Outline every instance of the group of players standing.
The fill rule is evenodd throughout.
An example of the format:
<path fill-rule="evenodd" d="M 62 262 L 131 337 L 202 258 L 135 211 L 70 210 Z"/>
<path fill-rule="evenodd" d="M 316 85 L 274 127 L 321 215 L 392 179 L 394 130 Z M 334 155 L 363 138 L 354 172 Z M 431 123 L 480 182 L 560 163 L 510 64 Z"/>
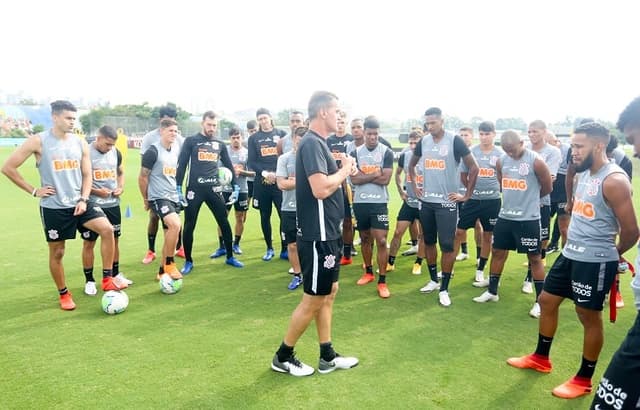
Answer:
<path fill-rule="evenodd" d="M 408 149 L 401 153 L 395 179 L 403 201 L 390 252 L 387 248 L 389 185 L 393 172 L 393 152 L 379 135 L 380 123 L 374 116 L 351 120 L 351 136 L 345 132 L 347 115 L 335 109 L 336 98 L 330 93 L 319 95 L 320 105 L 314 109 L 316 127 L 331 131 L 332 111 L 336 112 L 336 134 L 324 138 L 336 164 L 311 172 L 307 195 L 316 198 L 320 237 L 326 237 L 326 230 L 336 231 L 323 218 L 322 191 L 316 192 L 315 177 L 323 172 L 327 179 L 346 163 L 350 169 L 328 185 L 343 192 L 342 249 L 328 249 L 323 261 L 335 277 L 324 284 L 337 283 L 336 255 L 341 266 L 352 263 L 353 232 L 351 207 L 361 237 L 364 272 L 357 285 L 373 283 L 373 250 L 375 245 L 379 271 L 377 288 L 380 298 L 390 297 L 385 274 L 393 269 L 401 235 L 418 220 L 422 236 L 413 273 L 418 274 L 423 257 L 427 259 L 430 280 L 420 291 L 428 294 L 439 289 L 439 303 L 446 308 L 452 304 L 449 292 L 457 250 L 468 227 L 482 228 L 474 286 L 489 288 L 475 302 L 497 302 L 499 281 L 509 250 L 526 253 L 533 286 L 524 284 L 523 291 L 537 294 L 530 316 L 540 318 L 538 344 L 534 354 L 507 360 L 511 366 L 550 372 L 549 351 L 558 323 L 558 307 L 565 297 L 573 300 L 585 333 L 582 363 L 576 375 L 552 391 L 559 397 L 572 398 L 591 392 L 591 379 L 603 341 L 601 312 L 606 294 L 614 281 L 622 255 L 637 242 L 639 232 L 632 202 L 629 176 L 606 155 L 611 138 L 607 129 L 596 122 L 586 122 L 574 130 L 571 146 L 555 147 L 543 121 L 536 120 L 529 125 L 529 148 L 515 130 L 502 133 L 500 147 L 494 145 L 495 127 L 488 121 L 479 125 L 480 143 L 469 148 L 464 139 L 445 130 L 441 109 L 428 108 L 423 129 L 411 132 Z M 320 283 L 302 276 L 312 259 L 317 269 L 318 247 L 297 249 L 296 243 L 305 245 L 301 214 L 296 205 L 296 170 L 302 166 L 295 153 L 302 137 L 310 134 L 301 112 L 292 113 L 289 135 L 275 128 L 267 109 L 257 110 L 258 130 L 250 136 L 245 149 L 239 129 L 230 130 L 231 150 L 217 136 L 218 117 L 210 110 L 203 115 L 201 132 L 184 140 L 179 134 L 175 112 L 165 107 L 161 113 L 160 127 L 143 138 L 141 169 L 138 182 L 145 208 L 151 210 L 147 264 L 155 258 L 153 230 L 161 220 L 165 235 L 158 275 L 166 274 L 177 280 L 193 270 L 193 234 L 202 202 L 210 208 L 219 226 L 221 246 L 211 257 L 226 256 L 227 265 L 243 267 L 233 254 L 241 254 L 240 239 L 251 192 L 255 209 L 259 209 L 266 250 L 263 261 L 274 259 L 270 219 L 273 204 L 281 219 L 282 259 L 289 259 L 294 275 L 288 289 L 295 289 L 305 280 L 305 294 L 335 296 L 336 289 L 317 294 Z M 52 102 L 53 128 L 29 139 L 9 157 L 1 170 L 18 186 L 40 200 L 41 217 L 50 252 L 50 270 L 59 292 L 61 308 L 71 310 L 76 307 L 66 286 L 62 262 L 65 240 L 74 238 L 77 228 L 85 240 L 83 251 L 87 295 L 97 293 L 93 276 L 93 247 L 100 236 L 103 267 L 102 290 L 120 290 L 133 283 L 118 272 L 120 220 L 119 198 L 124 188 L 122 157 L 114 147 L 117 136 L 113 127 L 103 126 L 91 146 L 71 134 L 76 118 L 76 108 L 67 101 Z M 552 210 L 563 215 L 558 219 L 564 247 L 545 279 L 544 262 Z M 284 342 L 271 365 L 274 370 L 305 376 L 311 372 L 293 356 L 293 346 Z M 337 355 L 329 342 L 321 343 L 321 371 L 354 367 L 359 361 Z M 32 187 L 17 170 L 32 153 L 36 158 L 42 186 Z M 186 262 L 181 271 L 177 269 L 174 258 L 181 235 Z M 233 170 L 228 190 L 218 180 L 220 165 Z M 236 203 L 236 234 L 233 240 L 227 212 Z M 489 279 L 483 277 L 491 244 Z M 184 231 L 178 213 L 186 207 Z M 564 171 L 567 188 L 563 198 L 561 182 Z M 442 254 L 438 273 L 436 243 Z M 185 198 L 181 184 L 188 174 Z M 252 191 L 247 179 L 255 176 Z M 297 251 L 306 255 L 301 264 Z"/>

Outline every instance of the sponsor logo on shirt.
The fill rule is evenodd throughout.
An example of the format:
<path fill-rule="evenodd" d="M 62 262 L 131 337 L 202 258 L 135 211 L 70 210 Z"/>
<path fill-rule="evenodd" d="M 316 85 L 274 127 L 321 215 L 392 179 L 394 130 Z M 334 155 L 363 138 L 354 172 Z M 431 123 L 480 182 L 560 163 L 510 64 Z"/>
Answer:
<path fill-rule="evenodd" d="M 495 177 L 495 170 L 492 168 L 480 168 L 479 171 L 478 176 L 481 177 L 489 178 L 491 177 Z"/>
<path fill-rule="evenodd" d="M 209 162 L 218 161 L 219 156 L 218 152 L 199 151 L 198 154 L 198 160 L 200 161 Z"/>
<path fill-rule="evenodd" d="M 79 161 L 75 159 L 66 159 L 64 160 L 53 160 L 52 163 L 54 171 L 59 172 L 59 171 L 72 170 L 78 169 L 80 168 Z"/>
<path fill-rule="evenodd" d="M 572 214 L 576 214 L 581 216 L 589 220 L 593 220 L 596 215 L 593 203 L 577 199 L 576 199 L 573 207 Z"/>
<path fill-rule="evenodd" d="M 260 150 L 262 158 L 263 157 L 272 156 L 278 156 L 277 149 L 274 145 L 273 147 L 269 146 L 262 146 Z"/>
<path fill-rule="evenodd" d="M 525 180 L 509 178 L 503 177 L 502 182 L 502 186 L 503 190 L 507 190 L 526 191 L 527 189 L 527 184 Z"/>
<path fill-rule="evenodd" d="M 445 168 L 445 161 L 443 160 L 429 159 L 425 159 L 424 164 L 424 168 L 427 169 L 444 170 Z"/>
<path fill-rule="evenodd" d="M 176 169 L 175 167 L 165 166 L 163 168 L 163 175 L 175 177 L 176 175 Z"/>
<path fill-rule="evenodd" d="M 117 176 L 116 170 L 114 169 L 94 169 L 93 172 L 93 179 L 97 181 L 100 181 L 115 180 Z"/>

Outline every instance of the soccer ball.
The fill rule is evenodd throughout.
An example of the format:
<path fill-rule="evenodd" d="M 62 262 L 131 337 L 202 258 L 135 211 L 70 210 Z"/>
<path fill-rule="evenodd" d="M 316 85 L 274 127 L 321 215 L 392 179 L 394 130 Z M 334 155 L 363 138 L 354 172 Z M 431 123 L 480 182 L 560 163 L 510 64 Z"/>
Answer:
<path fill-rule="evenodd" d="M 221 186 L 225 186 L 230 184 L 233 176 L 232 171 L 225 167 L 219 167 L 218 170 L 218 180 Z"/>
<path fill-rule="evenodd" d="M 171 276 L 167 274 L 162 274 L 160 280 L 159 284 L 160 288 L 160 291 L 165 294 L 174 294 L 178 292 L 182 289 L 183 281 L 180 279 L 175 280 L 171 278 Z"/>
<path fill-rule="evenodd" d="M 129 303 L 129 299 L 127 294 L 123 291 L 112 291 L 114 290 L 105 292 L 102 298 L 101 303 L 103 311 L 108 314 L 113 315 L 124 312 L 127 307 Z"/>

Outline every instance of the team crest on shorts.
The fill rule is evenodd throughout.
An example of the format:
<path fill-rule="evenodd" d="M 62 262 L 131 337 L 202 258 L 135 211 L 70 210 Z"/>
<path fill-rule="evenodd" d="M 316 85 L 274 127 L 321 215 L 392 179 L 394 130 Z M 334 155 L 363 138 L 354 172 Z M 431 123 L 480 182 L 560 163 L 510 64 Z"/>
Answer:
<path fill-rule="evenodd" d="M 330 269 L 334 268 L 336 263 L 336 259 L 335 255 L 326 255 L 324 261 L 323 265 L 326 269 Z"/>
<path fill-rule="evenodd" d="M 90 236 L 90 232 L 88 231 L 86 231 L 82 233 L 82 237 L 86 239 L 88 239 Z"/>
<path fill-rule="evenodd" d="M 524 176 L 528 175 L 530 171 L 529 167 L 530 168 L 528 163 L 520 163 L 518 171 L 519 175 Z"/>
<path fill-rule="evenodd" d="M 596 196 L 598 193 L 599 187 L 601 184 L 601 180 L 598 178 L 593 178 L 589 183 L 587 187 L 587 195 L 592 196 Z"/>
<path fill-rule="evenodd" d="M 167 214 L 169 210 L 169 207 L 165 205 L 163 206 L 162 206 L 160 210 L 162 214 Z"/>
<path fill-rule="evenodd" d="M 59 235 L 57 230 L 53 230 L 53 229 L 48 231 L 48 235 L 50 239 L 55 240 L 59 238 Z"/>

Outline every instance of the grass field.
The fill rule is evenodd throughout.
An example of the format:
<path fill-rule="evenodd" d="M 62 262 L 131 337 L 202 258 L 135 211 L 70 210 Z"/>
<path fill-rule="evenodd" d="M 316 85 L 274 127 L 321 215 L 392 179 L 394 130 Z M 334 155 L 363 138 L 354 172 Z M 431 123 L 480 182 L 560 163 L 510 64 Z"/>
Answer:
<path fill-rule="evenodd" d="M 120 269 L 136 283 L 127 291 L 131 302 L 125 314 L 108 316 L 100 310 L 100 298 L 83 295 L 84 278 L 80 261 L 81 240 L 68 241 L 65 259 L 67 282 L 78 306 L 74 312 L 61 311 L 47 265 L 48 253 L 41 227 L 37 201 L 2 177 L 4 229 L 0 239 L 3 298 L 0 319 L 0 408 L 112 408 L 135 409 L 158 408 L 306 408 L 386 409 L 390 408 L 517 409 L 587 408 L 593 396 L 568 402 L 551 396 L 550 390 L 574 374 L 579 365 L 583 333 L 570 302 L 562 306 L 560 324 L 551 353 L 555 371 L 548 375 L 514 369 L 505 364 L 506 357 L 532 352 L 537 339 L 537 321 L 527 316 L 534 297 L 520 293 L 524 256 L 511 254 L 504 273 L 500 303 L 476 304 L 471 299 L 482 292 L 471 286 L 475 263 L 471 259 L 457 264 L 450 291 L 453 303 L 449 310 L 439 307 L 436 294 L 422 295 L 418 291 L 429 275 L 415 276 L 410 273 L 413 257 L 398 257 L 396 272 L 389 273 L 390 300 L 380 300 L 373 283 L 360 288 L 354 284 L 361 273 L 358 262 L 341 270 L 340 291 L 334 309 L 333 342 L 340 354 L 359 356 L 360 365 L 352 370 L 298 379 L 270 371 L 269 363 L 284 334 L 291 313 L 301 297 L 301 289 L 289 292 L 286 261 L 262 262 L 263 247 L 257 211 L 251 209 L 242 243 L 244 269 L 236 269 L 207 257 L 217 246 L 215 224 L 204 206 L 196 231 L 193 273 L 185 278 L 183 291 L 170 297 L 160 293 L 155 278 L 156 266 L 140 264 L 146 248 L 146 217 L 137 187 L 138 151 L 129 154 L 123 208 L 130 204 L 133 216 L 123 221 Z M 622 277 L 622 292 L 628 306 L 619 311 L 617 324 L 605 323 L 606 341 L 593 381 L 598 380 L 635 317 L 628 277 Z M 295 348 L 300 359 L 316 367 L 319 349 L 313 324 Z M 38 182 L 32 158 L 21 169 L 29 181 Z M 394 199 L 389 213 L 394 221 L 399 202 L 394 189 L 389 189 Z M 0 162 L 4 162 L 11 149 L 1 148 Z M 636 257 L 634 248 L 627 256 Z"/>

